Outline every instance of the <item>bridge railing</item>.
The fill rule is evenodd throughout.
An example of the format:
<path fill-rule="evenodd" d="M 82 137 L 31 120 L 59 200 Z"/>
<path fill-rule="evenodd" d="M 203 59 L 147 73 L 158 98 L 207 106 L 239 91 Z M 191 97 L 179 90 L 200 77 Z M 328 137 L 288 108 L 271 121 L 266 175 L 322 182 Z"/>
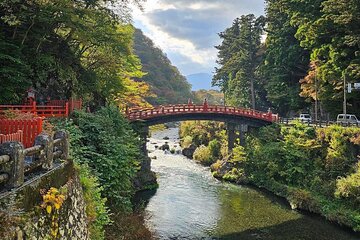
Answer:
<path fill-rule="evenodd" d="M 0 166 L 1 170 L 0 175 L 0 190 L 9 189 L 21 186 L 24 182 L 26 176 L 38 170 L 41 171 L 53 169 L 54 160 L 60 158 L 64 160 L 68 159 L 69 147 L 69 142 L 67 133 L 64 131 L 57 131 L 53 137 L 43 133 L 36 137 L 34 146 L 24 149 L 24 146 L 19 142 L 12 141 L 0 144 Z"/>
<path fill-rule="evenodd" d="M 128 119 L 131 121 L 134 120 L 142 119 L 144 120 L 152 117 L 170 115 L 174 115 L 188 113 L 221 113 L 231 115 L 251 117 L 254 118 L 271 122 L 277 121 L 277 115 L 275 115 L 270 112 L 263 112 L 250 109 L 240 108 L 218 105 L 195 105 L 183 104 L 185 105 L 180 105 L 158 106 L 153 108 L 135 109 L 129 109 L 127 112 Z"/>

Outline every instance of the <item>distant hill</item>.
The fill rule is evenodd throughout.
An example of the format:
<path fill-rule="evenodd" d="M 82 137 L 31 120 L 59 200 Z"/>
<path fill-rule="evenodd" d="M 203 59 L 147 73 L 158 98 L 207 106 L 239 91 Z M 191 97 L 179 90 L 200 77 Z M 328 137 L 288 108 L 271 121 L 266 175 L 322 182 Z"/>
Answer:
<path fill-rule="evenodd" d="M 148 102 L 154 105 L 180 103 L 187 103 L 189 98 L 192 98 L 191 87 L 184 76 L 179 71 L 170 61 L 160 48 L 155 47 L 151 39 L 144 35 L 140 29 L 136 29 L 134 36 L 134 48 L 135 52 L 140 58 L 142 65 L 142 70 L 147 73 L 141 80 L 147 82 L 151 87 L 151 91 L 157 95 L 157 97 L 147 98 Z"/>
<path fill-rule="evenodd" d="M 211 86 L 212 77 L 213 76 L 207 73 L 195 73 L 197 74 L 193 74 L 186 76 L 187 79 L 192 86 L 192 90 L 195 91 L 197 91 L 203 89 L 207 90 L 212 89 L 219 89 Z"/>
<path fill-rule="evenodd" d="M 224 103 L 224 94 L 221 92 L 217 90 L 202 90 L 204 89 L 196 91 L 193 92 L 195 97 L 194 99 L 194 103 L 197 104 L 203 104 L 205 98 L 206 98 L 209 104 L 212 105 L 223 105 Z"/>

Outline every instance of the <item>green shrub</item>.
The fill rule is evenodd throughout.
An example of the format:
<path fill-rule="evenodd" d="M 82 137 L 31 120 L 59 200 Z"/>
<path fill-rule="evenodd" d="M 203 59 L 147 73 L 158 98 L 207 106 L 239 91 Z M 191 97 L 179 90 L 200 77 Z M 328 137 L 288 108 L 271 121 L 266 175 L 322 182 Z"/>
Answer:
<path fill-rule="evenodd" d="M 311 192 L 308 191 L 303 189 L 293 188 L 288 191 L 288 198 L 292 207 L 292 208 L 297 209 L 295 208 L 305 209 L 312 212 L 319 212 L 320 210 L 318 203 L 311 193 Z"/>
<path fill-rule="evenodd" d="M 232 182 L 236 182 L 242 177 L 244 177 L 244 173 L 243 169 L 232 168 L 232 170 L 226 173 L 223 177 L 224 180 Z"/>
<path fill-rule="evenodd" d="M 233 155 L 231 159 L 231 162 L 242 162 L 246 161 L 246 153 L 244 147 L 240 146 L 236 146 L 233 150 Z"/>
<path fill-rule="evenodd" d="M 196 149 L 193 155 L 194 160 L 195 160 L 205 165 L 209 165 L 213 163 L 213 161 L 210 150 L 209 148 L 203 145 L 202 145 Z"/>
<path fill-rule="evenodd" d="M 336 183 L 336 187 L 335 196 L 340 197 L 348 198 L 360 203 L 360 163 L 358 163 L 357 167 L 357 171 L 353 174 L 349 175 L 349 176 L 338 179 Z"/>
<path fill-rule="evenodd" d="M 112 221 L 110 221 L 108 208 L 106 206 L 106 198 L 102 198 L 101 193 L 102 189 L 99 184 L 99 181 L 97 177 L 91 174 L 89 167 L 86 165 L 76 165 L 77 170 L 78 169 L 80 180 L 82 186 L 86 208 L 87 223 L 91 240 L 99 240 L 104 239 L 104 226 L 108 225 Z"/>
<path fill-rule="evenodd" d="M 139 142 L 135 134 L 127 121 L 116 107 L 111 106 L 102 109 L 95 113 L 75 112 L 73 121 L 68 121 L 64 123 L 60 123 L 60 128 L 66 128 L 70 134 L 71 154 L 76 162 L 82 164 L 87 164 L 90 168 L 93 174 L 97 176 L 102 187 L 102 196 L 108 198 L 108 205 L 126 212 L 130 212 L 132 207 L 131 201 L 134 191 L 132 182 L 139 167 L 139 159 L 141 159 L 139 152 Z"/>
<path fill-rule="evenodd" d="M 187 136 L 183 139 L 182 146 L 184 148 L 188 148 L 192 143 L 192 137 L 191 136 Z"/>
<path fill-rule="evenodd" d="M 220 154 L 221 145 L 217 139 L 214 139 L 210 141 L 208 147 L 210 151 L 210 153 L 213 159 L 217 159 L 219 158 L 221 153 Z"/>

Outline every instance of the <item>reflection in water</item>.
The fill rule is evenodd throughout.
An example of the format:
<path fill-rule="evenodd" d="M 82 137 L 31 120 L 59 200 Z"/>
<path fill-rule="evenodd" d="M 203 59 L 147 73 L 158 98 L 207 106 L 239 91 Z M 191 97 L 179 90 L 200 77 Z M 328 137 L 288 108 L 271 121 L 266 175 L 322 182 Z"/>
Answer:
<path fill-rule="evenodd" d="M 238 239 L 245 240 L 249 239 L 284 240 L 351 240 L 360 239 L 317 217 L 306 216 L 290 209 L 275 198 L 252 188 L 219 182 L 212 177 L 209 170 L 180 155 L 167 154 L 159 150 L 155 150 L 155 146 L 160 146 L 167 141 L 172 148 L 179 145 L 177 129 L 173 128 L 154 134 L 147 146 L 151 152 L 148 156 L 156 156 L 157 159 L 152 160 L 152 170 L 156 172 L 158 177 L 159 188 L 149 200 L 145 210 L 146 224 L 159 239 Z M 170 140 L 162 140 L 166 135 Z"/>

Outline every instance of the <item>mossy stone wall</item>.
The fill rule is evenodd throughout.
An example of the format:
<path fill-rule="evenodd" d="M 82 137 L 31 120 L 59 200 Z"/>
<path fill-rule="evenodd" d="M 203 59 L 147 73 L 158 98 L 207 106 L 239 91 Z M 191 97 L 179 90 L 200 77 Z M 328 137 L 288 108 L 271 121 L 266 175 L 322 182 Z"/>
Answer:
<path fill-rule="evenodd" d="M 0 193 L 0 239 L 82 239 L 89 239 L 82 188 L 77 174 L 72 163 L 69 161 L 57 165 L 54 169 L 43 174 L 33 177 L 22 186 L 11 191 Z M 60 208 L 55 216 L 55 211 L 48 213 L 41 205 L 43 201 L 42 195 L 52 187 L 61 189 L 65 199 Z"/>

